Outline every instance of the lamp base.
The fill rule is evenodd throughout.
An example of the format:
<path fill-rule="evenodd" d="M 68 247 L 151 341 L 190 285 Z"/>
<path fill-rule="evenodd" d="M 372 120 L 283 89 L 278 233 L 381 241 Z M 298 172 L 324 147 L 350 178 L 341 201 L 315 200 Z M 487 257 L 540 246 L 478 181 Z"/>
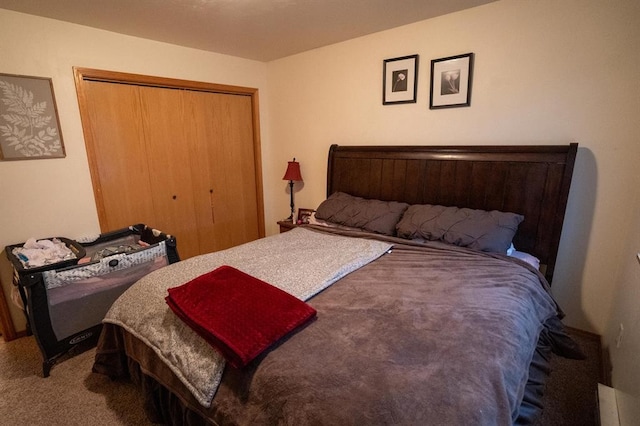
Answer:
<path fill-rule="evenodd" d="M 288 220 L 291 220 L 293 223 L 294 213 L 295 212 L 294 205 L 293 190 L 294 184 L 293 180 L 291 180 L 289 181 L 290 191 L 290 202 L 291 214 Z"/>

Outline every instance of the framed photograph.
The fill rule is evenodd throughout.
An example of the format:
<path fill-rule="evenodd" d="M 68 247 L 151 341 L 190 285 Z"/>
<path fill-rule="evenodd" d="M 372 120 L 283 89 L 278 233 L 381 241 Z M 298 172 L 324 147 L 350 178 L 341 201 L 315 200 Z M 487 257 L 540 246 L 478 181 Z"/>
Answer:
<path fill-rule="evenodd" d="M 52 80 L 47 78 L 5 74 L 0 73 L 0 160 L 19 160 L 53 158 L 64 158 L 65 154 L 53 89 Z"/>
<path fill-rule="evenodd" d="M 383 105 L 410 103 L 416 103 L 417 93 L 418 55 L 411 55 L 402 57 L 383 60 Z"/>
<path fill-rule="evenodd" d="M 474 53 L 468 53 L 460 55 L 434 60 L 431 61 L 430 107 L 430 109 L 448 108 L 470 106 Z"/>
<path fill-rule="evenodd" d="M 296 223 L 299 224 L 308 224 L 311 216 L 311 215 L 316 211 L 312 209 L 300 208 L 298 210 L 297 220 Z"/>

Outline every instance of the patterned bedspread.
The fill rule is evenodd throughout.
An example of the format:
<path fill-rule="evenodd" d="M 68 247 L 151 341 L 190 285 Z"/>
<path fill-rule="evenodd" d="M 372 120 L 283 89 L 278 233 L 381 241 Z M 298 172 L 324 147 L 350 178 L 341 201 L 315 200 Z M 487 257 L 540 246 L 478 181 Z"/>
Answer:
<path fill-rule="evenodd" d="M 182 381 L 202 405 L 209 406 L 219 384 L 225 365 L 224 358 L 173 313 L 165 302 L 168 288 L 179 286 L 222 265 L 229 265 L 277 287 L 302 300 L 307 300 L 342 277 L 377 258 L 389 250 L 392 244 L 375 240 L 347 238 L 343 236 L 324 234 L 298 228 L 288 232 L 222 251 L 196 257 L 168 266 L 146 276 L 135 284 L 116 301 L 105 317 L 104 322 L 121 326 L 149 346 Z"/>

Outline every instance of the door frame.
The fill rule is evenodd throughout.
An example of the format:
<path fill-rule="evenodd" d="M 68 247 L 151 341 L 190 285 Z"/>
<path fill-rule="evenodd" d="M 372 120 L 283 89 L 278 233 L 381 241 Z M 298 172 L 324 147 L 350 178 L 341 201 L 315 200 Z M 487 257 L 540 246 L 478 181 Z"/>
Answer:
<path fill-rule="evenodd" d="M 265 237 L 265 229 L 261 151 L 259 112 L 259 97 L 257 88 L 244 87 L 161 77 L 77 67 L 73 67 L 74 76 L 88 160 L 95 200 L 101 231 L 106 232 L 110 230 L 103 228 L 106 221 L 106 213 L 101 194 L 101 189 L 98 171 L 98 161 L 94 147 L 94 143 L 89 124 L 84 122 L 85 118 L 89 116 L 87 106 L 89 101 L 84 86 L 84 81 L 104 82 L 177 89 L 183 89 L 215 93 L 250 96 L 252 108 L 253 141 L 258 217 L 258 225 L 259 237 Z"/>

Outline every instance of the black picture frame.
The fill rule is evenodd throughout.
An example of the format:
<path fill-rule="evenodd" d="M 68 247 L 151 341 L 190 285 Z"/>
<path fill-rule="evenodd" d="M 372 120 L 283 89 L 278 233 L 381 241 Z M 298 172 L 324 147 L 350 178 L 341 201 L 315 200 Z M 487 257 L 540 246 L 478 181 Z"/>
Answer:
<path fill-rule="evenodd" d="M 430 101 L 429 108 L 434 109 L 465 107 L 471 105 L 471 98 L 473 74 L 474 52 L 438 59 L 431 61 Z"/>
<path fill-rule="evenodd" d="M 300 225 L 301 224 L 308 224 L 310 218 L 315 211 L 316 210 L 305 208 L 299 208 L 296 223 Z"/>
<path fill-rule="evenodd" d="M 417 98 L 418 65 L 419 59 L 418 54 L 383 60 L 383 105 L 397 104 L 416 103 Z"/>

